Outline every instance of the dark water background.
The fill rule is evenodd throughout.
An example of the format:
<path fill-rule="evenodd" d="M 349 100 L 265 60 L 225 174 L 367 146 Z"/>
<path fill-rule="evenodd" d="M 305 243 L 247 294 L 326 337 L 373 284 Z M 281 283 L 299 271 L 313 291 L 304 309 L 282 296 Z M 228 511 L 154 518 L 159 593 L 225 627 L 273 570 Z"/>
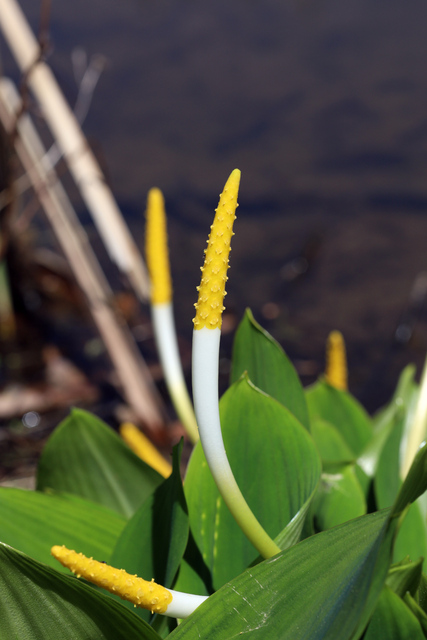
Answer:
<path fill-rule="evenodd" d="M 52 0 L 50 27 L 52 50 L 49 61 L 70 103 L 75 102 L 77 91 L 71 63 L 72 50 L 81 46 L 89 55 L 102 54 L 107 62 L 83 128 L 104 168 L 115 195 L 140 247 L 143 243 L 143 215 L 147 190 L 155 184 L 163 190 L 167 203 L 177 322 L 183 345 L 190 344 L 193 310 L 206 236 L 221 189 L 232 168 L 241 168 L 242 178 L 226 303 L 228 310 L 240 318 L 245 306 L 251 306 L 257 319 L 271 331 L 295 361 L 305 383 L 322 371 L 324 342 L 331 328 L 343 330 L 348 346 L 351 389 L 372 411 L 389 397 L 403 364 L 414 361 L 421 367 L 427 347 L 427 322 L 421 277 L 414 293 L 414 281 L 427 267 L 427 3 L 423 0 L 291 0 L 179 1 L 151 2 L 140 0 Z M 34 29 L 38 31 L 40 3 L 33 0 L 21 2 Z M 0 41 L 3 70 L 19 78 L 4 42 Z M 75 202 L 87 223 L 82 204 Z"/>

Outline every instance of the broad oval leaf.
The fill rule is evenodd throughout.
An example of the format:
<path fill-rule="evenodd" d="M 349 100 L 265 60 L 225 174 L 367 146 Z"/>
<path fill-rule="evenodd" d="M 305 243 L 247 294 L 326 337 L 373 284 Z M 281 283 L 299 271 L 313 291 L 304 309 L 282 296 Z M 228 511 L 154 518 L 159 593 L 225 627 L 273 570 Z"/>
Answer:
<path fill-rule="evenodd" d="M 333 425 L 338 431 L 352 452 L 354 456 L 359 456 L 372 436 L 372 428 L 371 419 L 357 400 L 347 392 L 335 388 L 323 380 L 320 380 L 306 390 L 306 397 L 310 420 L 323 420 Z"/>
<path fill-rule="evenodd" d="M 111 561 L 112 566 L 122 568 L 147 580 L 153 579 L 158 583 L 166 587 L 171 588 L 186 548 L 189 530 L 187 508 L 185 500 L 180 472 L 180 453 L 182 448 L 182 444 L 174 448 L 173 459 L 173 471 L 171 476 L 163 482 L 143 504 L 129 521 L 118 540 L 112 554 Z M 146 620 L 150 620 L 151 612 L 140 609 L 136 612 Z M 123 603 L 128 607 L 133 609 L 133 605 L 129 603 Z"/>
<path fill-rule="evenodd" d="M 255 515 L 271 537 L 276 537 L 312 496 L 320 476 L 320 460 L 314 444 L 309 434 L 289 411 L 277 401 L 263 393 L 245 377 L 235 383 L 220 400 L 220 414 L 225 447 L 237 482 L 244 496 Z M 257 552 L 238 527 L 219 494 L 206 462 L 201 445 L 197 443 L 189 463 L 184 486 L 189 512 L 191 531 L 202 554 L 205 565 L 212 573 L 213 587 L 217 589 L 228 580 L 237 575 L 257 557 Z M 184 588 L 179 580 L 179 589 Z"/>
<path fill-rule="evenodd" d="M 52 566 L 59 570 L 67 571 L 50 555 L 50 550 L 53 545 L 64 545 L 89 557 L 93 556 L 108 562 L 113 548 L 126 523 L 124 517 L 102 506 L 68 494 L 45 493 L 9 488 L 0 488 L 0 540 L 27 554 L 36 560 Z"/>
<path fill-rule="evenodd" d="M 114 431 L 94 415 L 80 409 L 73 409 L 68 417 L 58 426 L 49 439 L 43 451 L 38 465 L 37 482 L 37 490 L 42 491 L 52 489 L 77 495 L 110 508 L 127 517 L 131 516 L 136 510 L 163 480 L 162 476 L 136 456 Z"/>
<path fill-rule="evenodd" d="M 317 530 L 326 530 L 350 520 L 358 517 L 366 513 L 367 507 L 364 493 L 357 478 L 354 465 L 347 465 L 343 466 L 338 466 L 334 469 L 322 473 L 320 484 L 313 501 L 312 509 L 314 514 L 315 523 Z"/>
<path fill-rule="evenodd" d="M 384 587 L 377 605 L 367 629 L 364 640 L 377 640 L 384 637 L 388 640 L 424 640 L 425 637 L 419 621 L 401 598 L 388 587 Z"/>
<path fill-rule="evenodd" d="M 414 598 L 420 585 L 422 573 L 422 559 L 420 559 L 416 562 L 411 562 L 408 556 L 402 560 L 402 561 L 391 566 L 386 581 L 386 585 L 392 589 L 399 597 L 403 598 L 408 591 Z"/>
<path fill-rule="evenodd" d="M 372 419 L 373 429 L 373 435 L 357 461 L 360 466 L 369 477 L 373 477 L 376 473 L 379 462 L 380 456 L 384 446 L 393 430 L 402 428 L 406 430 L 406 424 L 410 418 L 417 395 L 417 386 L 414 382 L 415 367 L 409 364 L 402 372 L 392 399 L 389 404 L 384 407 L 377 412 Z"/>
<path fill-rule="evenodd" d="M 316 445 L 323 463 L 327 465 L 331 463 L 348 463 L 354 460 L 354 454 L 346 443 L 336 427 L 324 420 L 314 418 L 311 422 L 311 434 Z"/>
<path fill-rule="evenodd" d="M 0 605 L 1 637 L 8 640 L 152 640 L 161 640 L 159 636 L 146 623 L 120 604 L 76 579 L 59 573 L 39 563 L 6 545 L 0 543 Z"/>
<path fill-rule="evenodd" d="M 404 602 L 416 617 L 419 622 L 424 633 L 425 637 L 427 637 L 427 616 L 425 612 L 419 605 L 416 601 L 410 594 L 411 593 L 406 593 L 404 597 Z"/>
<path fill-rule="evenodd" d="M 249 634 L 256 640 L 278 638 L 282 640 L 346 640 L 352 638 L 365 614 L 369 615 L 380 592 L 387 572 L 390 553 L 390 536 L 386 535 L 388 520 L 388 511 L 365 516 L 307 539 L 276 556 L 249 569 L 225 585 L 205 602 L 169 636 L 170 640 L 224 640 Z M 384 548 L 384 557 L 378 562 Z"/>
<path fill-rule="evenodd" d="M 401 441 L 404 429 L 404 420 L 400 419 L 395 424 L 382 448 L 374 481 L 375 498 L 379 508 L 389 507 L 394 503 L 402 484 L 400 477 L 400 453 Z M 395 545 L 394 560 L 399 561 L 408 555 L 414 562 L 420 557 L 427 558 L 427 525 L 421 498 L 411 505 L 399 530 Z"/>
<path fill-rule="evenodd" d="M 231 383 L 236 382 L 246 370 L 251 381 L 260 389 L 280 402 L 290 410 L 305 427 L 309 430 L 309 421 L 304 391 L 294 367 L 277 341 L 255 321 L 250 309 L 246 309 L 245 314 L 236 332 L 233 347 L 231 374 Z"/>
<path fill-rule="evenodd" d="M 311 537 L 283 552 L 277 556 L 247 570 L 224 586 L 204 603 L 169 636 L 170 640 L 227 640 L 250 632 L 255 640 L 278 638 L 283 640 L 356 640 L 361 637 L 373 613 L 389 570 L 394 539 L 399 517 L 427 488 L 427 445 L 419 451 L 391 510 L 386 510 L 367 515 Z M 380 632 L 376 638 L 384 637 Z"/>

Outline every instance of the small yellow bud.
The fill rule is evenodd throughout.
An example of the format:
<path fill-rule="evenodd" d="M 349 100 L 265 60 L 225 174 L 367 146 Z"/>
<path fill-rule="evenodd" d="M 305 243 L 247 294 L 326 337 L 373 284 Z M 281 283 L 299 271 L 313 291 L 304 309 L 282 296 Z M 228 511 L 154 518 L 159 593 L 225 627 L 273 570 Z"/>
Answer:
<path fill-rule="evenodd" d="M 347 377 L 347 367 L 345 343 L 341 332 L 337 331 L 332 331 L 328 337 L 326 349 L 326 364 L 325 377 L 327 382 L 332 386 L 341 390 L 348 390 Z"/>
<path fill-rule="evenodd" d="M 170 302 L 172 297 L 172 292 L 167 240 L 166 218 L 163 195 L 161 191 L 157 188 L 153 188 L 148 192 L 146 218 L 146 253 L 147 265 L 150 277 L 151 291 L 151 300 L 152 304 L 161 304 Z"/>
<path fill-rule="evenodd" d="M 166 478 L 170 476 L 172 472 L 172 467 L 163 457 L 151 442 L 136 426 L 131 423 L 123 423 L 120 427 L 119 431 L 121 436 L 126 443 L 134 452 L 137 455 L 160 474 Z"/>
<path fill-rule="evenodd" d="M 195 330 L 205 327 L 209 329 L 221 328 L 222 314 L 224 309 L 223 302 L 225 293 L 226 274 L 229 265 L 228 261 L 231 238 L 233 234 L 232 230 L 237 206 L 237 198 L 241 172 L 236 168 L 230 176 L 221 195 L 208 241 L 208 246 L 205 252 L 205 262 L 202 268 L 202 277 L 199 292 L 198 301 L 195 305 L 196 309 L 196 315 L 193 321 Z"/>
<path fill-rule="evenodd" d="M 121 569 L 116 569 L 110 566 L 87 557 L 82 554 L 68 549 L 64 546 L 53 546 L 50 553 L 64 566 L 68 568 L 80 578 L 81 577 L 138 606 L 149 610 L 153 613 L 165 613 L 173 598 L 171 592 L 165 588 L 157 584 L 132 575 Z"/>

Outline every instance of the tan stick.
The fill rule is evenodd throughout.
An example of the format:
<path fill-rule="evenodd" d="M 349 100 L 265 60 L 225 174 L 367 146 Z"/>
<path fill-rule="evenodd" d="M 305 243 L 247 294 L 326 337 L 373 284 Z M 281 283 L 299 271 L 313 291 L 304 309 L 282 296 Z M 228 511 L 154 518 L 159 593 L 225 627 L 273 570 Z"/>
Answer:
<path fill-rule="evenodd" d="M 33 92 L 47 122 L 68 165 L 88 209 L 92 216 L 109 254 L 120 270 L 126 274 L 140 300 L 147 301 L 149 288 L 147 273 L 141 256 L 132 238 L 98 164 L 92 153 L 77 121 L 58 86 L 51 69 L 40 58 L 40 48 L 16 0 L 0 0 L 0 28 L 29 86 Z"/>
<path fill-rule="evenodd" d="M 16 132 L 15 147 L 19 157 L 27 173 L 73 271 L 77 281 L 86 295 L 91 313 L 113 362 L 126 398 L 132 408 L 148 427 L 155 431 L 163 421 L 161 403 L 147 368 L 125 323 L 120 321 L 112 306 L 112 293 L 100 266 L 68 197 L 53 168 L 46 168 L 44 161 L 46 151 L 29 116 L 25 114 L 18 117 L 22 110 L 22 103 L 14 85 L 10 80 L 3 78 L 0 82 L 0 117 L 6 130 L 11 133 Z"/>

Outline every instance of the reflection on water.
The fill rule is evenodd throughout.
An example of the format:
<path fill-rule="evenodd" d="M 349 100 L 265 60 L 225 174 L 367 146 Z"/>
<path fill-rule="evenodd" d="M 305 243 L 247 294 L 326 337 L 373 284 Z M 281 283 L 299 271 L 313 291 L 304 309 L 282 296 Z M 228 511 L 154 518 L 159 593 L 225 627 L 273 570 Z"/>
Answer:
<path fill-rule="evenodd" d="M 409 6 L 401 0 L 325 0 L 321 3 L 271 0 L 200 3 L 97 0 L 53 0 L 51 26 L 53 49 L 50 61 L 68 98 L 74 103 L 77 93 L 71 65 L 72 48 L 82 47 L 90 54 L 101 53 L 107 60 L 85 124 L 85 132 L 91 140 L 136 237 L 142 247 L 142 215 L 147 190 L 155 184 L 163 189 L 170 216 L 170 235 L 178 326 L 184 342 L 190 342 L 192 309 L 205 240 L 218 195 L 227 176 L 236 165 L 242 170 L 241 196 L 231 262 L 228 309 L 240 316 L 245 305 L 281 340 L 309 381 L 322 367 L 324 341 L 331 328 L 341 329 L 349 342 L 350 387 L 374 408 L 389 395 L 399 369 L 407 360 L 421 362 L 427 346 L 426 314 L 423 304 L 414 305 L 410 297 L 419 273 L 426 269 L 425 242 L 427 235 L 427 81 L 425 76 L 427 3 L 415 0 Z M 36 26 L 39 6 L 32 0 L 21 3 Z M 3 66 L 17 76 L 2 42 Z M 401 328 L 410 315 L 410 333 Z"/>

